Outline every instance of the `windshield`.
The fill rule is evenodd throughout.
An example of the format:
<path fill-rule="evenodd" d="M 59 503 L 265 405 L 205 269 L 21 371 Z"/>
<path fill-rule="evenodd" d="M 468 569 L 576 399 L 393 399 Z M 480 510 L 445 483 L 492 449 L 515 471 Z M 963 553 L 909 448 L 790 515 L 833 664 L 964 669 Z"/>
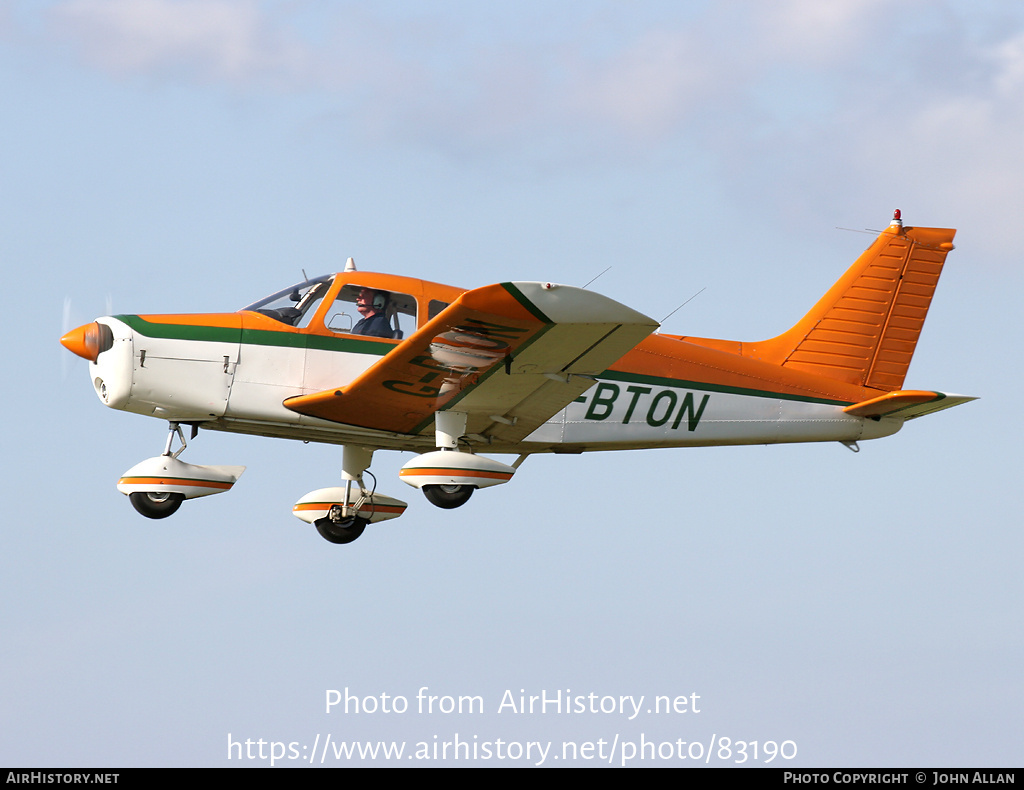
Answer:
<path fill-rule="evenodd" d="M 244 310 L 258 312 L 280 322 L 293 326 L 300 326 L 303 316 L 312 317 L 313 308 L 325 295 L 333 279 L 333 275 L 325 275 L 292 286 L 242 308 Z"/>

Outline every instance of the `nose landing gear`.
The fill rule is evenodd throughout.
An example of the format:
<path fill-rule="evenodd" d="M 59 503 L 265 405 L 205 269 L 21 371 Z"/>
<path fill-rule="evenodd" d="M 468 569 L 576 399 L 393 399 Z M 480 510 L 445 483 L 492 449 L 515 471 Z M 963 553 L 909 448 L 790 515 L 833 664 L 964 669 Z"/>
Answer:
<path fill-rule="evenodd" d="M 184 500 L 220 493 L 229 490 L 245 470 L 245 466 L 203 466 L 190 464 L 180 461 L 178 457 L 187 445 L 180 424 L 171 421 L 164 453 L 137 464 L 122 475 L 117 486 L 119 491 L 127 495 L 134 508 L 143 516 L 153 519 L 162 519 L 174 514 Z M 182 445 L 172 453 L 173 439 L 176 435 Z M 197 428 L 193 427 L 192 439 L 196 434 Z"/>

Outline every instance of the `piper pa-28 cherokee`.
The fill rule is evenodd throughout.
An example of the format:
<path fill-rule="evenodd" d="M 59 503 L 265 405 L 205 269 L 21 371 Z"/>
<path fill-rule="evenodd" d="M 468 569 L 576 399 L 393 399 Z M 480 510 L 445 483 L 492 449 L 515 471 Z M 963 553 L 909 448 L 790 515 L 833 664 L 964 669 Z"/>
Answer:
<path fill-rule="evenodd" d="M 308 280 L 232 313 L 188 315 L 123 315 L 102 317 L 63 336 L 62 344 L 87 361 L 95 392 L 106 406 L 169 421 L 165 452 L 126 471 L 117 486 L 144 517 L 163 518 L 175 512 L 183 500 L 230 490 L 245 467 L 192 465 L 178 459 L 187 444 L 181 426 L 234 432 L 342 445 L 342 486 L 319 489 L 302 497 L 292 510 L 331 543 L 351 543 L 367 525 L 401 516 L 407 503 L 379 493 L 364 480 L 376 449 L 416 452 L 399 476 L 442 509 L 462 506 L 475 490 L 508 482 L 529 454 L 674 447 L 836 441 L 856 450 L 858 441 L 892 435 L 906 421 L 974 398 L 901 388 L 955 230 L 903 226 L 898 210 L 892 222 L 813 308 L 790 331 L 760 343 L 657 334 L 658 322 L 606 297 L 575 287 L 536 282 L 507 282 L 466 291 L 413 278 L 357 271 L 351 260 L 343 273 Z M 519 455 L 511 466 L 477 454 L 481 452 Z"/>

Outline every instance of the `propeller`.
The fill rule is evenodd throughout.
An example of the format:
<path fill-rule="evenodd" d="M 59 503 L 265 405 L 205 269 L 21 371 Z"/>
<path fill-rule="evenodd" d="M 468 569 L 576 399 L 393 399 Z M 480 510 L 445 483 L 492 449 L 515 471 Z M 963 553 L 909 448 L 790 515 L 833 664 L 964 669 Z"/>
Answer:
<path fill-rule="evenodd" d="M 91 361 L 95 361 L 99 353 L 110 348 L 113 343 L 112 331 L 107 326 L 94 322 L 77 326 L 78 322 L 75 313 L 71 296 L 65 296 L 63 301 L 62 320 L 62 334 L 60 341 L 63 346 L 78 356 Z M 61 361 L 62 379 L 66 379 L 69 367 L 72 362 L 66 354 L 62 354 Z M 105 315 L 112 315 L 112 296 L 108 294 L 105 301 Z"/>
<path fill-rule="evenodd" d="M 60 340 L 61 344 L 78 356 L 91 361 L 95 361 L 101 352 L 110 349 L 113 345 L 113 334 L 110 328 L 104 324 L 94 322 L 74 329 L 64 335 Z"/>

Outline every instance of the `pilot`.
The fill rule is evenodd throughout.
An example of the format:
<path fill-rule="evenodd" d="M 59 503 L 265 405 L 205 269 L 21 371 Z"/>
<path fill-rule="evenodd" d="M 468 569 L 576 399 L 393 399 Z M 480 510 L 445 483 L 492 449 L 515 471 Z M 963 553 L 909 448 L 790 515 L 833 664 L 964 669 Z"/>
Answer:
<path fill-rule="evenodd" d="M 390 293 L 386 291 L 363 288 L 359 293 L 356 300 L 356 307 L 362 318 L 355 325 L 352 330 L 353 334 L 387 338 L 393 338 L 393 332 L 387 314 L 387 309 L 390 298 Z"/>

